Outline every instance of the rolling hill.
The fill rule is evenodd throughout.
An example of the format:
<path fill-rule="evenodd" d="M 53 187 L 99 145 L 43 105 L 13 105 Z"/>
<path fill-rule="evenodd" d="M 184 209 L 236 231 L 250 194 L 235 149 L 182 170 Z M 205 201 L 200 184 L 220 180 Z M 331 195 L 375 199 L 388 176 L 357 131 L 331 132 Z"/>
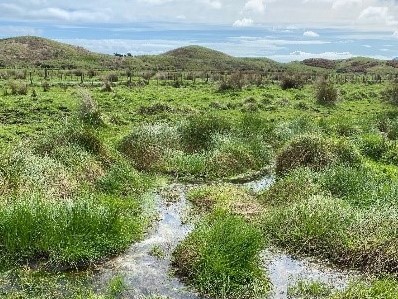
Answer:
<path fill-rule="evenodd" d="M 330 71 L 340 73 L 378 73 L 382 72 L 393 73 L 398 73 L 398 60 L 386 61 L 360 57 L 343 60 L 313 59 L 307 59 L 301 62 L 294 62 L 286 64 L 276 62 L 266 58 L 240 58 L 231 56 L 222 52 L 199 46 L 190 46 L 178 48 L 158 55 L 125 56 L 121 55 L 117 56 L 95 53 L 82 48 L 39 37 L 26 36 L 4 39 L 0 39 L 0 67 L 6 68 L 15 67 L 41 67 L 71 69 L 85 68 L 106 69 L 158 70 L 213 71 L 227 71 L 242 70 L 246 71 L 283 70 L 310 72 L 317 71 L 321 72 Z"/>

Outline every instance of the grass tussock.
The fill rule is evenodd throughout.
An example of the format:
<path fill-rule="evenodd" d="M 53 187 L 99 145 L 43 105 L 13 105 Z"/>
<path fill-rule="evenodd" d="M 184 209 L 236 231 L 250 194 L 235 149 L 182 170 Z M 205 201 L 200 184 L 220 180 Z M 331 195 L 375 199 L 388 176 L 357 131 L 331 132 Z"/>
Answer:
<path fill-rule="evenodd" d="M 240 217 L 219 211 L 212 214 L 201 223 L 177 248 L 173 254 L 174 262 L 177 274 L 184 278 L 198 290 L 201 294 L 208 295 L 214 298 L 265 298 L 269 289 L 269 284 L 263 272 L 259 266 L 259 254 L 264 245 L 264 241 L 259 231 Z"/>

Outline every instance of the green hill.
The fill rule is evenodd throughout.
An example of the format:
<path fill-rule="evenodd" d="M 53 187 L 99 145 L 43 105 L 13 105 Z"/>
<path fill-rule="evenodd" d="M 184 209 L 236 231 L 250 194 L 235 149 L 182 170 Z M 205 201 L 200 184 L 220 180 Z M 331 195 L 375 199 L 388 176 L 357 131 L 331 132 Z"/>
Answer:
<path fill-rule="evenodd" d="M 308 72 L 315 72 L 362 73 L 398 73 L 398 60 L 387 61 L 361 57 L 342 60 L 314 59 L 307 59 L 301 62 L 294 62 L 286 64 L 276 62 L 266 58 L 240 58 L 231 56 L 219 51 L 199 46 L 190 46 L 178 48 L 159 55 L 125 56 L 121 55 L 117 56 L 95 53 L 82 48 L 39 37 L 26 36 L 4 39 L 0 39 L 0 67 L 6 68 L 23 67 L 30 67 L 74 69 L 84 68 L 105 69 L 159 70 L 208 71 L 275 71 L 282 70 Z"/>

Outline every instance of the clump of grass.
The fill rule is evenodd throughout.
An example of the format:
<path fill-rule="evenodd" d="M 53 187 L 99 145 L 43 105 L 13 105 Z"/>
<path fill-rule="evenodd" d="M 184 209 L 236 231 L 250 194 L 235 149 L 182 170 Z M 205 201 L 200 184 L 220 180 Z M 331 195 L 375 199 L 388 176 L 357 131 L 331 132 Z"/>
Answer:
<path fill-rule="evenodd" d="M 303 135 L 305 136 L 300 136 L 291 141 L 276 157 L 276 170 L 277 174 L 282 174 L 299 167 L 308 167 L 315 170 L 320 170 L 335 162 L 336 158 L 332 151 L 330 143 L 325 139 L 319 136 Z"/>
<path fill-rule="evenodd" d="M 228 184 L 218 185 L 201 186 L 191 189 L 188 193 L 187 197 L 200 211 L 209 212 L 220 209 L 225 210 L 237 215 L 240 215 L 246 218 L 252 218 L 261 214 L 262 208 L 252 196 L 243 188 Z"/>
<path fill-rule="evenodd" d="M 136 168 L 140 170 L 156 170 L 160 168 L 160 164 L 164 162 L 164 158 L 168 151 L 169 150 L 178 150 L 181 142 L 176 128 L 163 124 L 153 124 L 155 125 L 145 124 L 138 127 L 134 128 L 132 132 L 122 140 L 119 146 L 119 150 L 129 159 L 131 160 Z"/>
<path fill-rule="evenodd" d="M 92 97 L 90 93 L 87 90 L 83 89 L 79 89 L 78 92 L 80 99 L 79 115 L 78 116 L 79 118 L 84 124 L 94 126 L 100 126 L 104 125 L 104 123 L 101 117 L 101 113 L 97 103 Z"/>
<path fill-rule="evenodd" d="M 375 280 L 369 283 L 364 282 L 354 283 L 349 286 L 346 290 L 335 293 L 328 298 L 332 299 L 369 299 L 374 298 L 393 299 L 397 298 L 398 294 L 398 281 L 392 277 L 387 277 Z"/>
<path fill-rule="evenodd" d="M 198 152 L 203 151 L 210 150 L 212 143 L 214 134 L 222 134 L 227 132 L 231 130 L 231 125 L 225 118 L 212 115 L 194 115 L 189 118 L 186 123 L 181 126 L 180 131 L 181 136 L 183 145 L 186 151 L 191 152 Z"/>
<path fill-rule="evenodd" d="M 269 289 L 269 283 L 259 266 L 259 254 L 264 245 L 264 241 L 259 231 L 241 218 L 227 213 L 218 211 L 209 216 L 179 245 L 173 254 L 173 263 L 176 268 L 177 275 L 184 277 L 191 284 L 196 287 L 201 294 L 208 295 L 214 298 L 262 298 L 266 296 Z"/>
<path fill-rule="evenodd" d="M 386 87 L 386 88 L 383 93 L 383 96 L 385 100 L 393 104 L 398 104 L 398 81 L 396 80 L 392 82 Z"/>
<path fill-rule="evenodd" d="M 134 169 L 127 163 L 123 161 L 118 161 L 112 165 L 105 174 L 98 179 L 96 183 L 98 188 L 103 192 L 107 194 L 118 196 L 136 196 L 144 193 L 152 184 L 150 178 L 141 174 Z"/>
<path fill-rule="evenodd" d="M 232 176 L 246 172 L 250 170 L 259 170 L 269 164 L 271 159 L 271 153 L 270 149 L 265 142 L 261 140 L 258 136 L 254 136 L 251 138 L 237 138 L 233 136 L 217 135 L 214 141 L 214 148 L 210 162 L 209 161 L 211 172 L 217 177 L 225 177 Z"/>
<path fill-rule="evenodd" d="M 0 203 L 0 248 L 2 260 L 17 263 L 29 261 L 43 260 L 53 266 L 74 267 L 92 263 L 106 256 L 118 252 L 140 237 L 142 232 L 139 203 L 133 200 L 127 201 L 110 197 L 96 199 L 91 196 L 82 196 L 71 200 L 61 201 L 53 201 L 43 198 L 38 194 L 32 194 L 18 197 L 8 201 Z"/>
<path fill-rule="evenodd" d="M 28 91 L 28 86 L 25 82 L 21 81 L 13 80 L 14 81 L 10 81 L 8 85 L 11 90 L 11 94 L 14 95 L 27 95 Z"/>
<path fill-rule="evenodd" d="M 274 210 L 268 214 L 264 216 L 264 222 L 265 234 L 271 236 L 271 238 L 281 246 L 292 249 L 301 253 L 315 253 L 322 256 L 327 257 L 335 252 L 335 250 L 342 248 L 347 236 L 344 233 L 350 226 L 352 219 L 347 204 L 340 200 L 318 195 L 302 199 Z"/>
<path fill-rule="evenodd" d="M 293 169 L 300 167 L 307 167 L 315 171 L 319 171 L 337 163 L 352 165 L 359 164 L 361 161 L 361 157 L 359 152 L 354 145 L 345 140 L 333 140 L 317 135 L 303 135 L 297 137 L 284 147 L 276 157 L 276 171 L 278 175 L 285 174 Z"/>
<path fill-rule="evenodd" d="M 318 194 L 321 190 L 316 178 L 315 174 L 309 169 L 305 168 L 298 168 L 293 170 L 286 175 L 279 179 L 268 189 L 264 191 L 257 195 L 258 200 L 264 204 L 269 205 L 283 205 L 293 203 L 302 199 Z"/>
<path fill-rule="evenodd" d="M 368 133 L 370 134 L 362 135 L 358 142 L 359 143 L 359 147 L 362 153 L 367 156 L 375 160 L 379 160 L 382 159 L 383 155 L 387 153 L 389 149 L 390 146 L 387 139 L 383 136 L 379 134 L 374 134 Z"/>
<path fill-rule="evenodd" d="M 288 290 L 288 294 L 294 298 L 310 298 L 314 299 L 327 298 L 333 293 L 333 288 L 328 285 L 319 281 L 311 281 L 299 280 L 294 286 L 289 288 Z"/>

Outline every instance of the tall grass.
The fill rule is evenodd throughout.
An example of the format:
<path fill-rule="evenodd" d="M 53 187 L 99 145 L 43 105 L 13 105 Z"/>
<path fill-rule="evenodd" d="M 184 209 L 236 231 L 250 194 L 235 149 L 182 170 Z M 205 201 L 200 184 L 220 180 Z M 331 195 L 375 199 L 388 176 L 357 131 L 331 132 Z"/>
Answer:
<path fill-rule="evenodd" d="M 19 263 L 43 259 L 51 264 L 56 265 L 78 266 L 90 263 L 117 252 L 126 247 L 131 241 L 136 240 L 141 236 L 142 230 L 139 219 L 140 211 L 139 204 L 132 200 L 128 202 L 114 198 L 95 198 L 89 195 L 63 201 L 51 201 L 43 198 L 38 194 L 31 194 L 0 203 L 0 251 L 3 260 Z"/>
<path fill-rule="evenodd" d="M 264 241 L 259 231 L 239 217 L 230 215 L 225 212 L 216 211 L 205 220 L 179 245 L 173 254 L 177 274 L 185 278 L 202 294 L 217 298 L 265 298 L 269 289 L 269 284 L 259 265 L 259 254 L 264 245 Z"/>

